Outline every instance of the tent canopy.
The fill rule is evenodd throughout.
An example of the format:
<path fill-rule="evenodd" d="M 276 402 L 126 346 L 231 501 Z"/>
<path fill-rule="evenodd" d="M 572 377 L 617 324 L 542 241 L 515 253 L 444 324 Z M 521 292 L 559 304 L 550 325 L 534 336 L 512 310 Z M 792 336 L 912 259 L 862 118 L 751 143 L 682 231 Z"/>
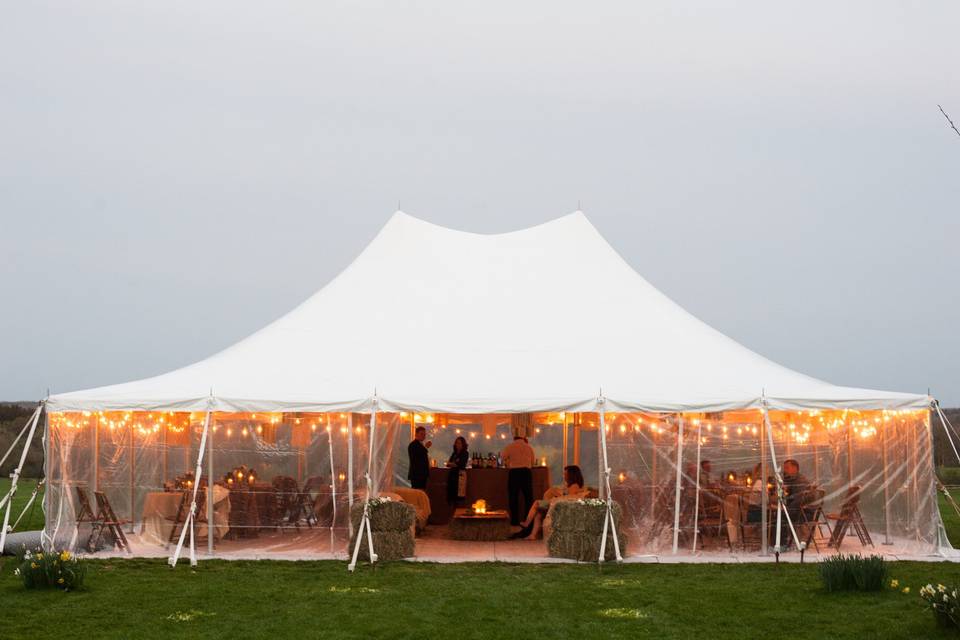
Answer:
<path fill-rule="evenodd" d="M 371 412 L 376 397 L 379 409 L 467 413 L 594 410 L 601 394 L 609 411 L 714 411 L 765 406 L 772 408 L 928 409 L 929 396 L 834 386 L 771 362 L 696 319 L 639 276 L 613 249 L 580 211 L 532 228 L 496 235 L 467 233 L 436 226 L 398 211 L 355 261 L 325 287 L 283 317 L 212 357 L 162 375 L 132 382 L 51 396 L 46 403 L 50 411 L 106 410 L 325 411 Z"/>

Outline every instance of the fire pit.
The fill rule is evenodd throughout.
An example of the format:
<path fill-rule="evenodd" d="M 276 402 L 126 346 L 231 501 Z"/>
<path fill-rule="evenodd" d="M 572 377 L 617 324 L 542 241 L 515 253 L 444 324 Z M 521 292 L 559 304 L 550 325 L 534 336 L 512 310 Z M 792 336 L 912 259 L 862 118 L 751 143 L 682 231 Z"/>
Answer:
<path fill-rule="evenodd" d="M 456 510 L 450 524 L 450 533 L 453 540 L 490 541 L 506 540 L 510 534 L 510 524 L 509 513 L 505 510 L 488 510 L 485 500 L 478 500 L 469 508 L 460 508 Z"/>

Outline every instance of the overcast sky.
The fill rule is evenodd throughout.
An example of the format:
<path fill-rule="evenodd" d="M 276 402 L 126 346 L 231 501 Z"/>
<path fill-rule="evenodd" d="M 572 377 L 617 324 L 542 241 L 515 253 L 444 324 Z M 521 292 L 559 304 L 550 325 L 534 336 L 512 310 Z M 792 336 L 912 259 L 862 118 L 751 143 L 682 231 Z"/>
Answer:
<path fill-rule="evenodd" d="M 960 405 L 960 301 L 956 279 L 960 239 L 960 140 L 936 109 L 939 102 L 960 123 L 960 5 L 955 2 L 736 3 L 544 2 L 423 3 L 190 1 L 49 3 L 7 2 L 0 28 L 0 399 L 23 399 L 153 375 L 201 359 L 257 330 L 323 286 L 358 254 L 397 207 L 435 223 L 476 232 L 502 232 L 534 225 L 581 208 L 610 242 L 643 276 L 694 314 L 756 351 L 795 369 L 835 383 L 916 392 L 931 390 L 946 405 Z M 585 313 L 597 300 L 574 300 Z"/>

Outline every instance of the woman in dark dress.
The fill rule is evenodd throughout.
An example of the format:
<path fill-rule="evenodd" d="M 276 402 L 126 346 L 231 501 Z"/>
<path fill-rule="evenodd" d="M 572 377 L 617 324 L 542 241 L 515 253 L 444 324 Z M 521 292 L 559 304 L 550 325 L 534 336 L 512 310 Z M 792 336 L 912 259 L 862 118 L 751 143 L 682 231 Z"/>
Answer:
<path fill-rule="evenodd" d="M 454 442 L 453 450 L 446 465 L 450 470 L 448 475 L 447 488 L 447 499 L 450 504 L 456 504 L 459 500 L 458 496 L 459 476 L 466 468 L 469 458 L 467 442 L 462 436 L 458 436 Z"/>

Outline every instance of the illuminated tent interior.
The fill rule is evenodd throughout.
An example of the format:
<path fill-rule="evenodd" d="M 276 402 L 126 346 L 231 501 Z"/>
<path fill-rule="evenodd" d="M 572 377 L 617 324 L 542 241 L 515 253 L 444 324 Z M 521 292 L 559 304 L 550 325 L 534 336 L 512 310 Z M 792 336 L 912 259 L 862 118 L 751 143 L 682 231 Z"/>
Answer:
<path fill-rule="evenodd" d="M 98 512 L 97 495 L 109 505 L 128 544 L 125 550 L 93 541 L 94 552 L 176 556 L 180 547 L 204 557 L 347 557 L 350 504 L 383 492 L 415 504 L 425 525 L 417 542 L 418 558 L 464 554 L 437 537 L 436 510 L 408 489 L 406 447 L 416 424 L 427 427 L 433 461 L 442 468 L 457 433 L 467 438 L 472 452 L 497 453 L 513 435 L 515 415 L 530 416 L 529 440 L 552 484 L 560 483 L 564 464 L 578 464 L 597 496 L 621 504 L 626 558 L 764 556 L 778 544 L 770 535 L 777 512 L 776 490 L 749 495 L 760 478 L 775 486 L 784 459 L 795 460 L 819 499 L 817 523 L 795 523 L 815 554 L 866 549 L 907 557 L 950 553 L 937 509 L 928 396 L 836 386 L 789 370 L 758 355 L 688 314 L 635 273 L 579 211 L 534 228 L 487 236 L 441 228 L 398 211 L 350 267 L 303 304 L 250 337 L 205 360 L 153 378 L 51 396 L 45 402 L 47 543 L 84 550 L 90 540 L 84 498 Z M 542 542 L 496 542 L 495 558 L 544 557 Z M 855 508 L 857 519 L 840 542 L 833 540 L 839 517 Z M 197 521 L 183 525 L 195 499 Z M 760 510 L 759 522 L 744 523 L 746 513 Z M 783 522 L 782 545 L 791 536 Z"/>

